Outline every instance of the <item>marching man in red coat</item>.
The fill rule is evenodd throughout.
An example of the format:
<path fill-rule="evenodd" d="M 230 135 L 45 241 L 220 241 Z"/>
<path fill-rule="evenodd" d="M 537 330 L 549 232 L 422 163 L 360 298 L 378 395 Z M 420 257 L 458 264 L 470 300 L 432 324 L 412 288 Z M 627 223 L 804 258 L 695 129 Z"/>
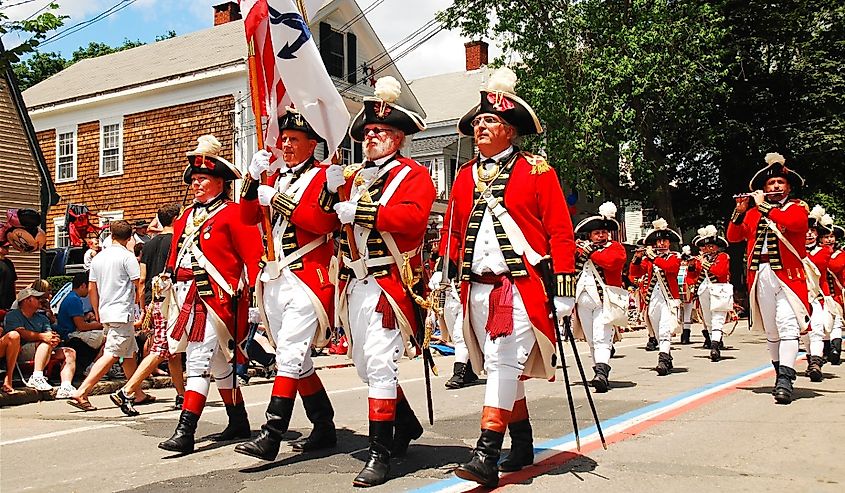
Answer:
<path fill-rule="evenodd" d="M 830 301 L 836 305 L 831 307 L 834 315 L 830 338 L 830 347 L 827 358 L 833 365 L 839 365 L 841 361 L 842 335 L 844 323 L 843 319 L 845 291 L 845 251 L 842 243 L 845 238 L 845 228 L 838 225 L 830 224 L 831 232 L 822 238 L 822 244 L 829 245 L 833 250 L 828 268 L 828 284 L 831 290 L 831 297 Z"/>
<path fill-rule="evenodd" d="M 589 241 L 579 242 L 576 263 L 579 272 L 576 287 L 576 311 L 572 321 L 574 333 L 578 334 L 579 328 L 589 345 L 594 365 L 595 376 L 592 382 L 595 391 L 600 393 L 607 392 L 609 385 L 610 361 L 615 331 L 614 325 L 623 325 L 627 323 L 628 296 L 622 285 L 622 271 L 628 256 L 621 242 L 610 240 L 610 231 L 619 231 L 619 223 L 615 220 L 616 206 L 608 201 L 599 207 L 599 215 L 586 218 L 575 227 L 575 234 L 589 234 Z"/>
<path fill-rule="evenodd" d="M 788 404 L 792 401 L 793 385 L 796 375 L 794 367 L 799 348 L 799 336 L 809 325 L 809 309 L 807 280 L 802 258 L 806 257 L 805 240 L 808 227 L 808 207 L 802 200 L 789 198 L 791 192 L 803 186 L 804 180 L 800 175 L 785 166 L 784 156 L 770 152 L 765 158 L 767 166 L 756 173 L 749 183 L 750 196 L 737 198 L 736 207 L 727 228 L 726 236 L 729 242 L 747 241 L 747 260 L 749 299 L 753 327 L 765 330 L 770 357 L 777 373 L 774 395 L 777 403 Z"/>
<path fill-rule="evenodd" d="M 283 434 L 288 430 L 297 392 L 301 396 L 306 415 L 315 427 L 309 437 L 291 444 L 296 451 L 311 451 L 335 446 L 336 442 L 333 407 L 311 360 L 311 345 L 326 345 L 326 334 L 333 320 L 334 287 L 329 278 L 328 267 L 334 254 L 331 234 L 340 226 L 331 207 L 331 195 L 327 187 L 326 166 L 315 160 L 313 151 L 322 140 L 297 110 L 289 109 L 279 122 L 282 159 L 271 162 L 271 153 L 265 150 L 258 151 L 253 158 L 242 190 L 241 215 L 246 224 L 255 225 L 261 223 L 263 212 L 260 206 L 272 206 L 273 226 L 270 240 L 274 242 L 277 259 L 265 262 L 256 290 L 259 301 L 259 307 L 269 338 L 275 347 L 277 372 L 266 413 L 267 420 L 257 438 L 236 446 L 234 451 L 266 460 L 274 460 L 278 453 Z M 260 175 L 268 171 L 274 185 L 259 185 Z"/>
<path fill-rule="evenodd" d="M 723 347 L 723 328 L 727 320 L 728 313 L 733 307 L 733 287 L 730 283 L 730 256 L 722 250 L 728 247 L 728 243 L 726 239 L 718 235 L 718 231 L 714 225 L 709 225 L 698 230 L 698 235 L 694 238 L 693 243 L 700 251 L 700 255 L 691 260 L 687 268 L 697 273 L 697 282 L 690 287 L 698 300 L 702 315 L 702 320 L 704 327 L 703 333 L 706 341 L 710 341 L 710 355 L 711 361 L 716 362 L 720 360 Z"/>
<path fill-rule="evenodd" d="M 504 67 L 491 75 L 487 87 L 481 91 L 481 101 L 462 117 L 457 127 L 462 134 L 474 136 L 480 155 L 461 166 L 453 186 L 441 239 L 440 254 L 445 255 L 447 242 L 451 245 L 449 261 L 455 264 L 461 283 L 460 291 L 465 313 L 464 336 L 474 368 L 484 369 L 487 374 L 486 390 L 481 420 L 481 433 L 471 460 L 455 469 L 456 476 L 490 487 L 498 485 L 498 471 L 515 471 L 533 463 L 533 438 L 522 379 L 531 377 L 551 379 L 554 374 L 555 333 L 544 285 L 538 265 L 544 256 L 551 256 L 557 284 L 554 302 L 558 317 L 570 316 L 574 306 L 575 282 L 575 247 L 573 229 L 557 174 L 543 158 L 520 150 L 513 143 L 518 136 L 541 133 L 542 128 L 534 112 L 527 103 L 514 94 L 516 74 Z M 498 465 L 506 429 L 510 430 L 512 439 L 511 454 Z"/>
<path fill-rule="evenodd" d="M 666 221 L 661 218 L 652 223 L 654 228 L 644 239 L 646 247 L 644 251 L 636 253 L 629 268 L 629 275 L 635 277 L 646 276 L 643 282 L 646 289 L 645 301 L 647 304 L 645 321 L 650 333 L 655 334 L 658 340 L 659 355 L 656 370 L 659 375 L 664 376 L 669 374 L 674 366 L 671 354 L 671 340 L 679 325 L 678 312 L 680 305 L 678 280 L 681 258 L 677 252 L 670 250 L 670 244 L 674 242 L 679 243 L 682 238 L 673 230 L 669 229 Z"/>
<path fill-rule="evenodd" d="M 419 315 L 412 294 L 422 271 L 420 252 L 436 192 L 428 170 L 400 153 L 406 136 L 426 128 L 421 117 L 397 104 L 401 84 L 391 76 L 379 78 L 375 86 L 375 97 L 365 98 L 363 107 L 350 124 L 349 136 L 362 143 L 366 162 L 345 168 L 333 164 L 328 171 L 330 191 L 338 191 L 342 200 L 333 206 L 339 220 L 344 226 L 340 244 L 339 316 L 350 337 L 350 353 L 360 377 L 369 387 L 369 422 L 370 456 L 368 462 L 352 483 L 357 487 L 367 487 L 385 483 L 391 457 L 403 456 L 411 440 L 421 437 L 423 429 L 398 384 L 398 361 L 407 350 L 409 356 L 417 355 L 409 341 L 420 328 Z"/>
<path fill-rule="evenodd" d="M 174 436 L 158 445 L 165 450 L 187 454 L 194 450 L 194 434 L 209 391 L 210 377 L 214 378 L 230 419 L 227 428 L 215 437 L 219 441 L 250 437 L 250 427 L 241 393 L 236 384 L 233 359 L 243 356 L 236 353 L 239 343 L 246 337 L 250 287 L 255 285 L 262 246 L 259 230 L 254 226 L 242 224 L 238 205 L 227 198 L 228 182 L 241 178 L 238 170 L 220 155 L 221 144 L 211 135 L 199 137 L 197 150 L 187 153 L 189 164 L 184 173 L 184 181 L 192 187 L 195 200 L 174 222 L 173 242 L 167 264 L 168 274 L 159 275 L 158 284 L 166 299 L 161 311 L 168 316 L 169 338 L 172 353 L 186 352 L 186 390 L 181 414 Z"/>
<path fill-rule="evenodd" d="M 808 230 L 806 234 L 805 247 L 808 257 L 818 270 L 820 275 L 816 284 L 808 277 L 809 299 L 811 308 L 810 325 L 810 332 L 803 338 L 808 351 L 807 360 L 808 364 L 805 376 L 809 377 L 812 382 L 821 382 L 823 378 L 822 367 L 824 363 L 825 340 L 829 335 L 833 318 L 833 313 L 829 302 L 831 293 L 828 281 L 828 268 L 833 252 L 832 246 L 821 244 L 820 239 L 831 232 L 830 226 L 825 226 L 825 209 L 821 206 L 816 204 L 810 212 L 808 218 Z"/>

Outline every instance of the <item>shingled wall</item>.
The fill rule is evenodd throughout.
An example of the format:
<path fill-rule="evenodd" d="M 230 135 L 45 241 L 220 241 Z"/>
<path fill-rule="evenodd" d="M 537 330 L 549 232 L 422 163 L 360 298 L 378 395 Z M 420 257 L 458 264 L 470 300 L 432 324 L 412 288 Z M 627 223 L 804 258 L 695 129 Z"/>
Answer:
<path fill-rule="evenodd" d="M 160 205 L 170 202 L 184 202 L 187 188 L 181 178 L 187 163 L 185 153 L 196 148 L 196 138 L 205 134 L 214 134 L 222 144 L 222 156 L 232 161 L 234 152 L 234 98 L 230 95 L 129 115 L 123 117 L 123 175 L 103 178 L 99 177 L 99 163 L 100 121 L 80 122 L 77 128 L 77 179 L 71 182 L 57 183 L 56 187 L 63 200 L 49 210 L 47 221 L 48 247 L 55 246 L 54 220 L 64 216 L 68 203 L 85 204 L 95 213 L 106 211 L 123 211 L 123 218 L 132 222 L 139 219 L 151 220 Z M 38 139 L 51 172 L 55 178 L 56 151 L 55 147 L 56 133 L 55 128 L 38 132 Z"/>

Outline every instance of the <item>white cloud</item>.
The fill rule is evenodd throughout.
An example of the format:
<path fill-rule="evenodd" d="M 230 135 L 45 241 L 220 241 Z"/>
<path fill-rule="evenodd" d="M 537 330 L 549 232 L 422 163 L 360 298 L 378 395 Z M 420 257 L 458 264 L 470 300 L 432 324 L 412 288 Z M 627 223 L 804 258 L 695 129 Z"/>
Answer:
<path fill-rule="evenodd" d="M 452 0 L 432 0 L 418 1 L 396 0 L 386 0 L 366 16 L 385 47 L 390 47 L 400 41 L 433 18 L 438 11 L 446 9 L 452 4 Z M 462 36 L 456 31 L 442 31 L 397 62 L 398 67 L 405 78 L 409 80 L 426 76 L 460 71 L 465 69 L 465 54 L 464 43 L 470 40 Z M 491 61 L 502 52 L 491 43 L 489 56 Z M 358 2 L 362 9 L 367 8 L 372 2 L 368 0 L 359 0 Z"/>

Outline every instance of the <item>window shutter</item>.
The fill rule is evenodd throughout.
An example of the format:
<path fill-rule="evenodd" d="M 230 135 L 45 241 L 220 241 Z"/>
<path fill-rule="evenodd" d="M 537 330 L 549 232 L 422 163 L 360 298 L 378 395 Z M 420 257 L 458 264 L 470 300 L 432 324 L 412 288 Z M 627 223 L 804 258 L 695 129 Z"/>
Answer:
<path fill-rule="evenodd" d="M 349 31 L 347 34 L 347 82 L 352 83 L 357 83 L 357 38 L 355 34 Z"/>
<path fill-rule="evenodd" d="M 324 65 L 329 66 L 330 60 L 330 40 L 332 32 L 332 28 L 328 23 L 320 22 L 319 27 L 319 34 L 320 42 L 319 49 Z"/>
<path fill-rule="evenodd" d="M 354 158 L 354 162 L 356 163 L 364 162 L 362 148 L 362 144 L 358 142 L 355 142 L 353 148 Z"/>

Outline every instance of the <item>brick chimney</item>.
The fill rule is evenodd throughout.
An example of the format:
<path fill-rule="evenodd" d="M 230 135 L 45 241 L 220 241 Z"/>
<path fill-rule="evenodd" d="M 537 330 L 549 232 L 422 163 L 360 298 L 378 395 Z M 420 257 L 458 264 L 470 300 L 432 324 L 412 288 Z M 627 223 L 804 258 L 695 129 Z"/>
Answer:
<path fill-rule="evenodd" d="M 214 6 L 214 24 L 215 26 L 242 19 L 239 3 L 235 1 L 229 1 Z"/>
<path fill-rule="evenodd" d="M 466 70 L 469 71 L 476 70 L 488 64 L 488 43 L 480 40 L 478 41 L 473 41 L 465 43 L 466 61 Z"/>

